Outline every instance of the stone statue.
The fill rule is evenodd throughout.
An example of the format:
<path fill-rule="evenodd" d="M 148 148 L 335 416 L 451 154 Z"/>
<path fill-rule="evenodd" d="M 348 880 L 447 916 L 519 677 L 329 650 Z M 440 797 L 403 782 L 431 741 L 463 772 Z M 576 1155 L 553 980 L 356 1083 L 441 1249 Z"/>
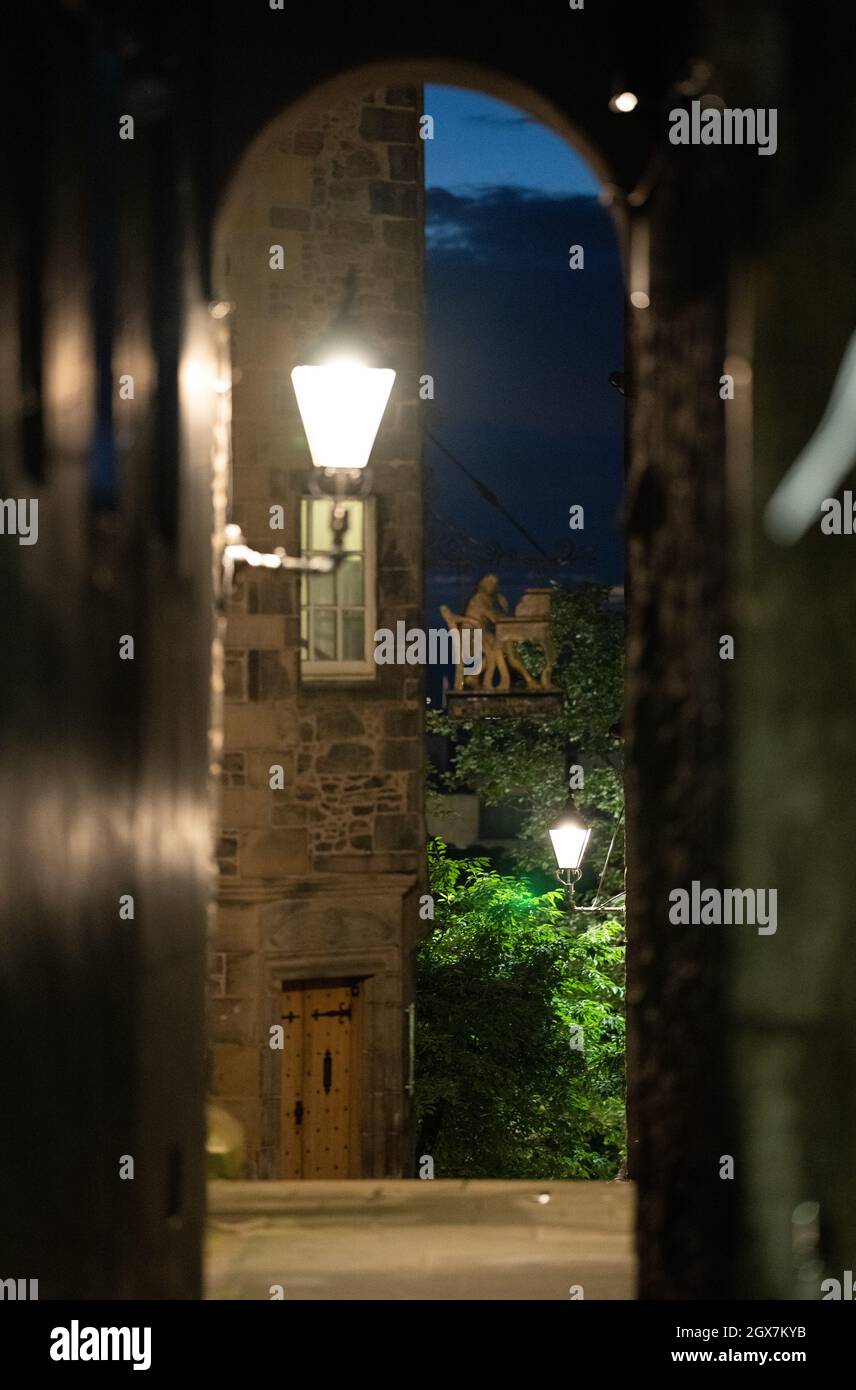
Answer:
<path fill-rule="evenodd" d="M 475 592 L 468 601 L 463 615 L 454 614 L 445 604 L 439 609 L 451 631 L 467 628 L 481 628 L 483 665 L 480 675 L 465 675 L 461 662 L 456 665 L 454 690 L 480 689 L 484 692 L 502 692 L 511 690 L 512 671 L 521 677 L 527 690 L 543 691 L 552 689 L 551 676 L 555 655 L 549 620 L 549 589 L 526 589 L 513 616 L 509 615 L 508 600 L 498 591 L 499 581 L 495 574 L 487 574 L 481 579 Z M 527 640 L 541 645 L 546 656 L 540 682 L 533 678 L 517 653 L 517 641 Z"/>

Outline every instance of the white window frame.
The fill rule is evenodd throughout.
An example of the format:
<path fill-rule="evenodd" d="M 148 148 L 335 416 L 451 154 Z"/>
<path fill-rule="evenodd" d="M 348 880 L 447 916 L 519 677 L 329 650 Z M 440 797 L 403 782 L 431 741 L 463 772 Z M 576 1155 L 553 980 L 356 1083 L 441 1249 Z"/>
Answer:
<path fill-rule="evenodd" d="M 378 674 L 374 656 L 376 621 L 377 547 L 375 497 L 369 496 L 349 501 L 346 506 L 360 506 L 363 510 L 363 550 L 350 553 L 362 554 L 364 586 L 364 654 L 361 660 L 320 661 L 311 659 L 301 639 L 300 648 L 301 681 L 305 683 L 324 683 L 332 681 L 374 680 Z M 300 631 L 302 639 L 304 611 L 308 611 L 309 575 L 303 575 L 300 586 Z M 318 498 L 305 496 L 300 498 L 301 516 L 301 548 L 304 531 L 303 516 L 305 507 Z M 336 605 L 337 612 L 351 605 Z M 321 553 L 310 550 L 305 554 Z M 337 633 L 341 630 L 337 621 Z"/>

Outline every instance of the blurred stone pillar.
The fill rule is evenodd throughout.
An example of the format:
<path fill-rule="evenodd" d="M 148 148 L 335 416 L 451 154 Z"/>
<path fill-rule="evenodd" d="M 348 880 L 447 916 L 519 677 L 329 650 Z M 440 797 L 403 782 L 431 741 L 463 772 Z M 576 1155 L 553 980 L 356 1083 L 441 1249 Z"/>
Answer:
<path fill-rule="evenodd" d="M 628 900 L 629 1170 L 639 1186 L 638 1230 L 641 1297 L 690 1298 L 720 1296 L 727 1288 L 734 1185 L 719 1180 L 720 1154 L 733 1153 L 723 1037 L 728 938 L 722 930 L 669 923 L 669 892 L 696 879 L 713 888 L 723 882 L 728 778 L 725 666 L 719 655 L 721 636 L 733 631 L 727 608 L 723 404 L 718 391 L 724 353 L 726 260 L 721 151 L 672 148 L 647 204 L 634 215 L 650 219 L 650 308 L 629 308 L 630 456 L 627 497 L 628 591 L 628 660 L 626 684 Z"/>

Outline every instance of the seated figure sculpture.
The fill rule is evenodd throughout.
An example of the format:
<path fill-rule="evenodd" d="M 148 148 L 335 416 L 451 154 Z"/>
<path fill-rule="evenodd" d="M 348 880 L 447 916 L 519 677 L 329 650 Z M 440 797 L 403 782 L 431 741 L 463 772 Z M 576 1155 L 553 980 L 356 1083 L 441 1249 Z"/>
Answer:
<path fill-rule="evenodd" d="M 478 675 L 465 675 L 461 663 L 456 666 L 454 690 L 479 688 L 483 691 L 507 691 L 511 688 L 512 670 L 520 677 L 528 690 L 542 690 L 549 687 L 549 670 L 545 667 L 546 681 L 543 676 L 540 684 L 531 675 L 517 653 L 517 644 L 513 639 L 499 635 L 497 631 L 497 622 L 509 617 L 508 601 L 498 590 L 499 581 L 496 575 L 488 574 L 481 579 L 475 592 L 470 598 L 462 615 L 456 614 L 443 604 L 440 611 L 450 629 L 482 628 L 482 672 Z M 544 643 L 548 659 L 549 655 L 546 637 Z"/>

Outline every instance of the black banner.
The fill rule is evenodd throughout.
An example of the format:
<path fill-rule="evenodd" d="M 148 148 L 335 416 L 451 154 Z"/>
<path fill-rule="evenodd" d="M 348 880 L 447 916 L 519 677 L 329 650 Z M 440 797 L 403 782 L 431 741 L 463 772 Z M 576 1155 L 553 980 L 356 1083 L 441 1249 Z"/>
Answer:
<path fill-rule="evenodd" d="M 230 1379 L 292 1369 L 315 1347 L 314 1355 L 325 1350 L 312 1336 L 336 1325 L 335 1346 L 344 1353 L 344 1337 L 353 1334 L 355 1347 L 377 1333 L 400 1333 L 402 1317 L 426 1324 L 426 1332 L 447 1342 L 457 1371 L 469 1350 L 482 1371 L 532 1332 L 539 1336 L 539 1361 L 560 1338 L 577 1373 L 587 1364 L 610 1370 L 655 1371 L 684 1364 L 753 1365 L 763 1370 L 789 1364 L 814 1374 L 843 1360 L 852 1345 L 852 1315 L 828 1302 L 690 1304 L 569 1300 L 569 1307 L 537 1308 L 529 1303 L 502 1304 L 495 1309 L 476 1299 L 440 1309 L 394 1307 L 395 1325 L 390 1324 L 390 1305 L 373 1302 L 325 1304 L 285 1299 L 268 1303 L 234 1302 L 3 1303 L 0 1319 L 6 1361 L 55 1378 L 143 1372 L 149 1381 L 188 1372 L 227 1384 Z"/>

